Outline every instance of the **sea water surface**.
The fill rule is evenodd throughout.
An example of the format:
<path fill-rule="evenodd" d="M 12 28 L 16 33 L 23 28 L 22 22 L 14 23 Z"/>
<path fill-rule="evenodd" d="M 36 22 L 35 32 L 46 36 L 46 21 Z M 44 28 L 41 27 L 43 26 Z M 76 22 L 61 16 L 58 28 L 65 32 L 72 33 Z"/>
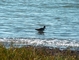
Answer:
<path fill-rule="evenodd" d="M 79 1 L 77 0 L 0 0 L 0 41 L 2 42 L 13 41 L 17 40 L 15 41 L 25 42 L 25 44 L 33 44 L 38 45 L 42 44 L 40 45 L 53 46 L 66 46 L 79 47 Z M 43 27 L 45 24 L 46 28 L 43 34 L 40 34 L 34 29 L 38 28 Z M 24 44 L 23 42 L 22 44 Z"/>

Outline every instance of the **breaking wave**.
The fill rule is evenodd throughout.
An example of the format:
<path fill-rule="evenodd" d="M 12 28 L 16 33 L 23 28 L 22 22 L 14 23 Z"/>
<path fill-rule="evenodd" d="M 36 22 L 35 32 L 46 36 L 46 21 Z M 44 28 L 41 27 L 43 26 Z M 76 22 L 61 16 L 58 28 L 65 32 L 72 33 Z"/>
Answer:
<path fill-rule="evenodd" d="M 12 39 L 7 39 L 3 38 L 5 39 L 0 39 L 0 43 L 4 44 L 4 46 L 9 47 L 10 47 L 10 46 L 12 43 L 14 47 L 20 47 L 29 45 L 36 46 L 44 46 L 57 48 L 64 49 L 68 47 L 71 47 L 72 50 L 73 48 L 78 50 L 79 46 L 79 41 L 75 40 L 72 40 L 68 39 L 70 40 L 62 39 L 37 39 L 33 38 L 33 39 L 28 38 L 26 39 L 27 38 L 23 39 L 16 39 L 10 38 Z"/>

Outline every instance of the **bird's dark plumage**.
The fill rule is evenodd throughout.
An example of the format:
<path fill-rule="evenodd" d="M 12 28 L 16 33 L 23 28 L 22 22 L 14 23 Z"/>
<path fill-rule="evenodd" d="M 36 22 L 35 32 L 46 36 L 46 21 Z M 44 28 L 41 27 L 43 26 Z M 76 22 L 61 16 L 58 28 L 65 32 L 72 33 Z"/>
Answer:
<path fill-rule="evenodd" d="M 43 28 L 35 29 L 36 30 L 39 32 L 43 32 L 45 29 L 45 25 Z"/>

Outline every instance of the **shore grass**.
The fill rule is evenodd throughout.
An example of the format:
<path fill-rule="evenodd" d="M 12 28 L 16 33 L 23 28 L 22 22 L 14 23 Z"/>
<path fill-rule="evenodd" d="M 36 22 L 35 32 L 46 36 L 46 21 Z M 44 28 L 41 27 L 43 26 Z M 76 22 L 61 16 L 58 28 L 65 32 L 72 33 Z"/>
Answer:
<path fill-rule="evenodd" d="M 51 49 L 47 47 L 41 47 L 37 46 L 39 47 L 29 46 L 19 48 L 15 48 L 13 47 L 6 49 L 8 48 L 6 48 L 2 45 L 0 45 L 0 60 L 79 60 L 79 52 L 77 51 L 72 51 L 68 49 L 62 51 L 57 48 L 54 49 L 54 48 Z"/>

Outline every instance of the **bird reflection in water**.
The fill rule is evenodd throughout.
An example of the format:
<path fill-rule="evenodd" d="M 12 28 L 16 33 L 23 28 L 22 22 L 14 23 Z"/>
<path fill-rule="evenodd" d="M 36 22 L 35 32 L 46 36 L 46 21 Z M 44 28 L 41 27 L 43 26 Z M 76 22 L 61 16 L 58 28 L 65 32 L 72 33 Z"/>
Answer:
<path fill-rule="evenodd" d="M 44 35 L 44 32 L 38 32 L 39 35 Z"/>

